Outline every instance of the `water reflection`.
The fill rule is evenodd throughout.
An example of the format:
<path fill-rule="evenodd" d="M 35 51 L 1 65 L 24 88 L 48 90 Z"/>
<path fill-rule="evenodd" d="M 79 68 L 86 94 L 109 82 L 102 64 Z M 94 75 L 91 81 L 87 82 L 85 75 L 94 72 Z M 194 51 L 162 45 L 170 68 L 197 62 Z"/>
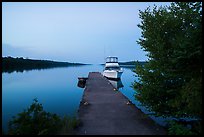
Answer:
<path fill-rule="evenodd" d="M 60 68 L 75 67 L 83 67 L 85 65 L 90 65 L 88 64 L 84 64 L 82 65 L 74 65 L 60 66 L 47 66 L 41 67 L 43 66 L 39 67 L 38 66 L 34 67 L 27 67 L 29 68 L 24 67 L 20 68 L 22 67 L 14 68 L 16 67 L 12 68 L 12 67 L 8 69 L 2 69 L 2 73 L 10 73 L 8 74 L 16 72 L 18 73 L 18 72 L 22 73 L 26 71 L 26 72 L 36 70 L 40 70 L 38 71 L 43 70 L 49 69 Z"/>
<path fill-rule="evenodd" d="M 118 89 L 124 87 L 123 83 L 122 83 L 121 79 L 115 79 L 117 80 L 113 79 L 108 79 L 111 84 L 116 88 Z"/>
<path fill-rule="evenodd" d="M 28 106 L 32 103 L 33 98 L 38 98 L 40 103 L 42 102 L 45 110 L 49 112 L 55 113 L 63 117 L 65 115 L 74 115 L 77 113 L 83 94 L 83 89 L 77 87 L 78 83 L 78 78 L 87 78 L 90 71 L 91 72 L 99 72 L 103 70 L 103 65 L 85 65 L 83 66 L 76 66 L 64 67 L 49 69 L 38 71 L 39 70 L 26 71 L 26 73 L 19 73 L 15 72 L 11 73 L 2 73 L 2 124 L 4 132 L 6 132 L 8 128 L 8 124 L 10 119 L 17 114 L 21 112 Z M 124 95 L 140 109 L 146 114 L 153 113 L 148 111 L 145 107 L 141 106 L 139 101 L 135 99 L 134 94 L 135 92 L 131 86 L 131 82 L 138 81 L 138 77 L 135 77 L 133 71 L 132 73 L 132 68 L 128 68 L 124 68 L 124 73 L 120 80 L 109 80 L 114 87 L 119 89 L 120 87 L 120 92 Z M 159 124 L 162 125 L 166 119 L 159 117 L 153 117 L 149 116 Z M 83 85 L 80 86 L 83 88 Z"/>

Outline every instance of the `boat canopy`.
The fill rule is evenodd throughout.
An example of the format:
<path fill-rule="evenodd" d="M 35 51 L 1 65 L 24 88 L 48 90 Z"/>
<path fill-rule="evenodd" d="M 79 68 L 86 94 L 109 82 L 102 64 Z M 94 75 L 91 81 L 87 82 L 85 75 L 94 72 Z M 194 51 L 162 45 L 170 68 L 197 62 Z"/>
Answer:
<path fill-rule="evenodd" d="M 106 63 L 117 63 L 118 62 L 118 58 L 116 57 L 107 57 L 106 59 Z"/>

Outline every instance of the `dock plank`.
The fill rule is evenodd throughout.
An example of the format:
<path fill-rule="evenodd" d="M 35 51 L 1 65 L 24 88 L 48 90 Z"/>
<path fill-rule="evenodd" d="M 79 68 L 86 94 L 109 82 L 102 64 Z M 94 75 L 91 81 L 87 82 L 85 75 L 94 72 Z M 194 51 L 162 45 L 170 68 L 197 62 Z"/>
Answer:
<path fill-rule="evenodd" d="M 114 88 L 109 81 L 105 78 L 98 72 L 90 72 L 88 78 L 80 106 L 78 112 L 78 117 L 82 124 L 76 129 L 76 134 L 81 135 L 166 135 L 166 130 L 162 127 L 156 124 L 152 119 L 148 117 L 142 112 L 134 105 L 127 105 L 128 98 L 124 96 L 121 92 L 113 90 Z"/>

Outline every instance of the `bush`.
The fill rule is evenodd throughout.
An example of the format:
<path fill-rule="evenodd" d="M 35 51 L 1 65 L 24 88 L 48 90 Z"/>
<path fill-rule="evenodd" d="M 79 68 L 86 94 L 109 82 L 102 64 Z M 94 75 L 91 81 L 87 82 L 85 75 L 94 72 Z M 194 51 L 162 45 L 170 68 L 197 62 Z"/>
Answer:
<path fill-rule="evenodd" d="M 63 126 L 61 127 L 63 127 L 61 131 L 59 132 L 62 134 L 75 134 L 74 129 L 78 127 L 80 123 L 80 121 L 74 116 L 75 117 L 64 116 L 64 118 L 62 120 Z"/>
<path fill-rule="evenodd" d="M 63 118 L 61 119 L 58 115 L 49 113 L 44 111 L 43 108 L 42 104 L 38 103 L 38 100 L 36 99 L 35 98 L 31 106 L 26 110 L 25 110 L 17 115 L 17 117 L 13 117 L 13 118 L 9 123 L 9 129 L 8 134 L 13 135 L 27 135 L 29 134 L 34 135 L 59 134 L 57 133 L 61 132 L 62 128 L 66 129 L 68 129 L 63 127 L 69 127 L 68 133 L 69 132 L 70 132 L 77 126 L 78 122 L 74 122 L 72 121 L 77 121 L 75 117 L 72 119 L 71 117 Z"/>
<path fill-rule="evenodd" d="M 200 127 L 202 126 L 200 124 L 198 127 L 194 127 L 194 126 L 189 124 L 189 126 L 185 125 L 187 124 L 180 123 L 177 121 L 170 121 L 169 123 L 168 134 L 171 135 L 199 135 L 201 134 L 201 130 L 197 128 Z M 195 122 L 198 123 L 200 122 Z"/>

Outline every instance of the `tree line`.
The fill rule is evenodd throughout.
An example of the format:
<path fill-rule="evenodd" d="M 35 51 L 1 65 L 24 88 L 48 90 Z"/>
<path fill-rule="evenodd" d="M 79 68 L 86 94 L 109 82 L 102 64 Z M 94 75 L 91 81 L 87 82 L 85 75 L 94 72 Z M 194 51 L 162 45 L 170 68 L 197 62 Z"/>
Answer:
<path fill-rule="evenodd" d="M 130 61 L 126 62 L 119 62 L 119 65 L 137 65 L 138 64 L 143 65 L 147 62 L 145 61 Z"/>
<path fill-rule="evenodd" d="M 57 67 L 65 67 L 79 65 L 83 65 L 85 64 L 77 63 L 61 62 L 52 61 L 46 60 L 39 60 L 29 59 L 25 59 L 22 57 L 19 58 L 19 57 L 14 58 L 9 56 L 10 57 L 2 57 L 2 72 L 6 72 L 10 73 L 14 71 L 21 72 L 23 72 L 24 70 L 41 69 L 43 69 Z"/>

